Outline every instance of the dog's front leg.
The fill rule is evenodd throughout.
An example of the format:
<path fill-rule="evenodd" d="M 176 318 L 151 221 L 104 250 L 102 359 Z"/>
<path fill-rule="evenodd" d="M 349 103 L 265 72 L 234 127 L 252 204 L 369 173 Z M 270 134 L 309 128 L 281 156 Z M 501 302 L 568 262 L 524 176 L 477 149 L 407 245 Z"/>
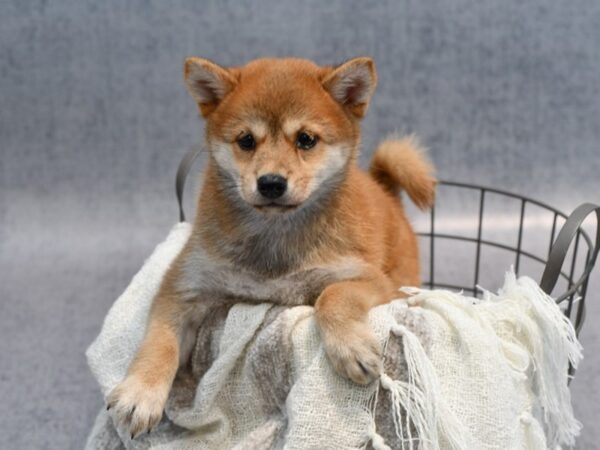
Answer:
<path fill-rule="evenodd" d="M 391 281 L 382 273 L 372 269 L 370 273 L 358 279 L 343 281 L 332 284 L 325 288 L 315 303 L 316 317 L 325 350 L 332 364 L 339 374 L 360 384 L 367 384 L 379 376 L 382 370 L 382 360 L 380 344 L 369 326 L 367 319 L 368 310 L 377 305 L 390 301 L 393 297 L 393 287 Z"/>
<path fill-rule="evenodd" d="M 176 264 L 167 273 L 157 296 L 153 302 L 148 321 L 144 339 L 129 367 L 125 378 L 107 397 L 108 408 L 112 409 L 118 424 L 129 430 L 132 438 L 145 431 L 149 431 L 160 421 L 174 379 L 180 364 L 185 363 L 190 349 L 190 334 L 195 330 L 193 324 L 199 320 L 198 313 L 199 308 L 186 301 L 176 288 L 177 272 Z"/>

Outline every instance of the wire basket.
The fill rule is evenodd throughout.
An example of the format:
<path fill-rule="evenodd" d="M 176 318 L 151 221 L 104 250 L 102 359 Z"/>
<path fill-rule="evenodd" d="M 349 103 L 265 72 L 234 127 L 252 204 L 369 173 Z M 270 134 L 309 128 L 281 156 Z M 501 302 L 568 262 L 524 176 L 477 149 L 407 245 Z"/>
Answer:
<path fill-rule="evenodd" d="M 585 303 L 589 278 L 600 249 L 600 207 L 587 203 L 576 208 L 570 216 L 544 203 L 513 193 L 497 189 L 459 182 L 443 181 L 438 184 L 438 197 L 425 222 L 418 223 L 416 227 L 421 238 L 421 251 L 425 260 L 424 272 L 429 271 L 423 282 L 424 287 L 458 290 L 477 296 L 483 292 L 479 287 L 484 271 L 482 253 L 488 249 L 500 250 L 510 257 L 516 274 L 526 274 L 536 278 L 525 266 L 533 262 L 541 268 L 540 286 L 545 292 L 554 297 L 579 332 L 585 320 Z M 443 196 L 449 192 L 460 200 L 454 203 L 454 209 L 464 210 L 470 200 L 470 214 L 465 215 L 467 221 L 471 220 L 471 234 L 462 231 L 445 230 L 448 221 L 439 220 L 437 210 L 441 207 Z M 439 273 L 444 254 L 437 249 L 444 242 L 453 242 L 460 247 L 449 253 L 460 254 L 461 262 L 453 264 L 469 281 L 445 281 Z M 513 243 L 487 232 L 490 221 L 484 219 L 488 203 L 494 197 L 501 200 L 504 220 L 504 235 L 513 235 Z M 525 235 L 532 220 L 527 218 L 532 209 L 536 209 L 535 216 L 538 220 L 533 221 L 537 251 L 528 249 L 528 241 Z M 591 213 L 596 213 L 597 228 L 594 242 L 582 227 L 583 222 Z M 508 267 L 497 264 L 492 266 L 496 276 Z M 511 202 L 517 205 L 510 214 L 505 205 Z M 456 269 L 452 280 L 457 280 Z M 470 245 L 470 249 L 460 248 Z"/>

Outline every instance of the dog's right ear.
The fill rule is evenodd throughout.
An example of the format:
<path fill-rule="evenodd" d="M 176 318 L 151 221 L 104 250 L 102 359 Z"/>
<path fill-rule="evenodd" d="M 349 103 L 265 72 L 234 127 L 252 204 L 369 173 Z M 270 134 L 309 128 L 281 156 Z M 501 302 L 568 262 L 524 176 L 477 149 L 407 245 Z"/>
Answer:
<path fill-rule="evenodd" d="M 185 60 L 184 69 L 184 77 L 186 85 L 188 91 L 198 104 L 201 113 L 205 118 L 214 110 L 227 94 L 235 88 L 237 81 L 233 74 L 228 70 L 204 58 L 190 57 Z"/>

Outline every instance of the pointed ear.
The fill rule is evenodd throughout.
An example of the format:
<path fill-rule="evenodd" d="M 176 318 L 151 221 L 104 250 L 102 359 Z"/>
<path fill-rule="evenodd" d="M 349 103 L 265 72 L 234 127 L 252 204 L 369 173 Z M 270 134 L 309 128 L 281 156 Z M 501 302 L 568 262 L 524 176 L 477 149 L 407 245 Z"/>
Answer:
<path fill-rule="evenodd" d="M 201 112 L 204 117 L 208 116 L 218 105 L 222 101 L 224 97 L 234 89 L 237 83 L 235 76 L 228 70 L 204 58 L 190 57 L 185 60 L 184 69 L 184 77 L 186 85 L 188 91 L 198 104 Z"/>
<path fill-rule="evenodd" d="M 368 105 L 377 83 L 377 77 L 374 63 L 372 59 L 367 57 L 358 57 L 350 60 L 335 68 L 328 73 L 323 80 L 323 85 L 333 98 L 349 110 L 356 118 L 361 118 L 365 115 Z"/>

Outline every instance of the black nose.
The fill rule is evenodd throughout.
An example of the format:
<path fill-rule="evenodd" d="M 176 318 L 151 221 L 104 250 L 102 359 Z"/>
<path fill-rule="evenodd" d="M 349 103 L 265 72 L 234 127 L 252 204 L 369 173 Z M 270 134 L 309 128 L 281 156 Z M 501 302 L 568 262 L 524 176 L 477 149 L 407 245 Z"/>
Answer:
<path fill-rule="evenodd" d="M 271 199 L 275 199 L 281 197 L 285 192 L 287 188 L 287 182 L 286 178 L 276 174 L 267 174 L 259 177 L 257 181 L 257 187 L 259 192 L 265 197 Z"/>

